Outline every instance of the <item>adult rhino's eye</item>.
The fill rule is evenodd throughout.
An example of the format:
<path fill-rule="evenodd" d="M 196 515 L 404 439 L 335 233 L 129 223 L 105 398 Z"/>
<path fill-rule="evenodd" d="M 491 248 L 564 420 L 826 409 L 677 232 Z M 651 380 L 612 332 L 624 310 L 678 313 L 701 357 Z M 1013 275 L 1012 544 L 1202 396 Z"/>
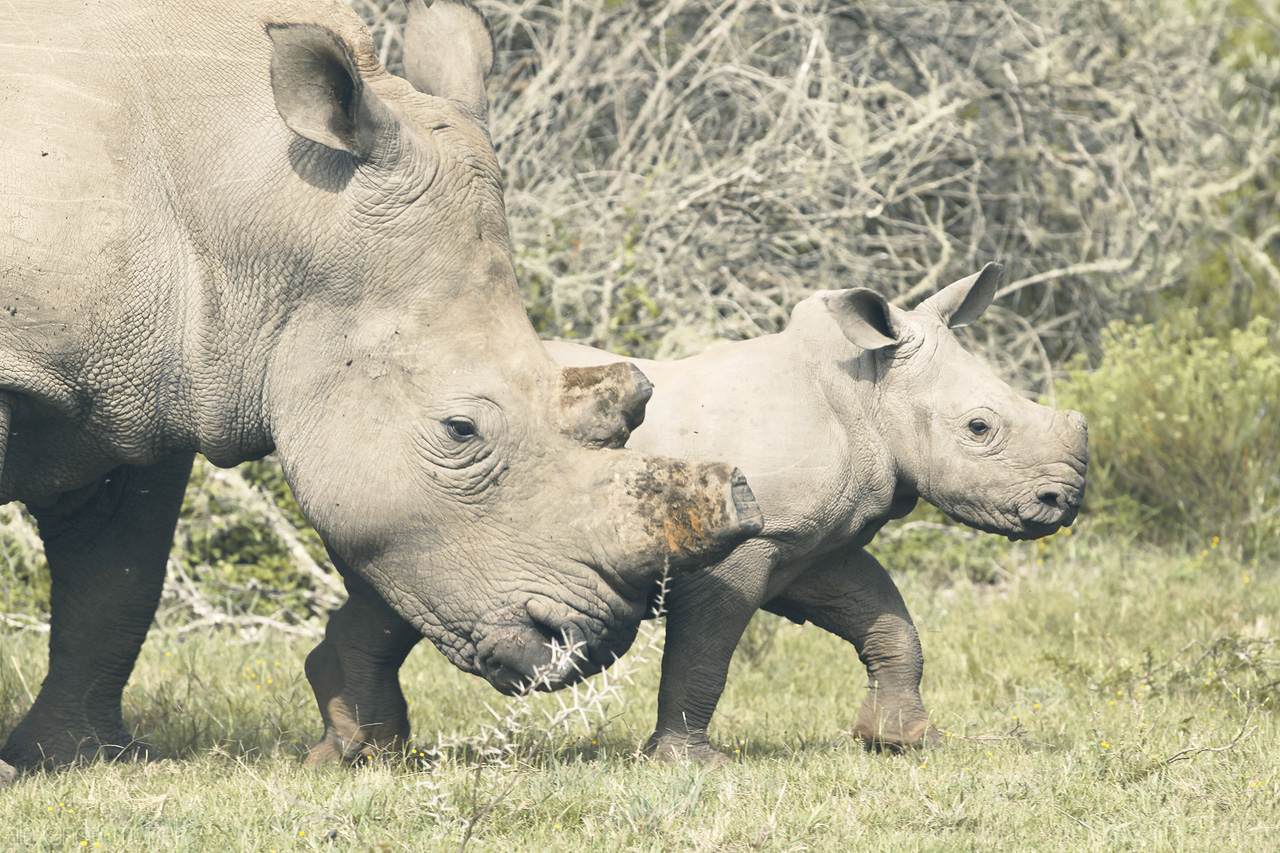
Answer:
<path fill-rule="evenodd" d="M 968 424 L 968 428 L 973 435 L 979 437 L 983 436 L 989 432 L 990 426 L 983 419 L 973 419 Z"/>
<path fill-rule="evenodd" d="M 477 431 L 474 423 L 466 418 L 452 418 L 444 422 L 446 429 L 451 439 L 460 442 L 464 442 L 469 440 L 477 435 Z"/>

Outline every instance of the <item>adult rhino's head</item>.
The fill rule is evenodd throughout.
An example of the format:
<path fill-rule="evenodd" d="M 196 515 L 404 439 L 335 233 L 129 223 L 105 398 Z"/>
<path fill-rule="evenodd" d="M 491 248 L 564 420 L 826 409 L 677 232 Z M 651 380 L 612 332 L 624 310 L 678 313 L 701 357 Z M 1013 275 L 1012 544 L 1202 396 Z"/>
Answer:
<path fill-rule="evenodd" d="M 992 301 L 1003 267 L 989 263 L 981 272 L 949 285 L 908 313 L 888 304 L 879 294 L 863 288 L 819 293 L 796 308 L 799 322 L 830 326 L 829 317 L 860 353 L 853 354 L 852 376 L 871 381 L 874 416 L 897 467 L 900 494 L 919 496 L 963 523 L 1015 539 L 1041 538 L 1073 523 L 1083 500 L 1088 451 L 1086 419 L 1076 411 L 1056 411 L 1022 397 L 961 345 L 951 329 L 975 323 Z"/>
<path fill-rule="evenodd" d="M 523 310 L 510 257 L 499 169 L 485 127 L 484 77 L 493 58 L 488 31 L 469 4 L 438 1 L 431 8 L 414 1 L 404 43 L 408 81 L 389 75 L 378 62 L 366 34 L 344 35 L 319 25 L 272 25 L 271 80 L 289 164 L 277 190 L 291 199 L 289 227 L 263 229 L 254 255 L 270 265 L 288 259 L 286 295 L 268 308 L 275 341 L 268 363 L 263 406 L 270 433 L 296 498 L 341 568 L 357 573 L 460 667 L 509 692 L 535 681 L 552 689 L 607 666 L 631 644 L 654 582 L 712 559 L 761 528 L 759 511 L 740 473 L 725 465 L 680 463 L 620 449 L 641 419 L 651 388 L 639 371 L 626 365 L 565 370 L 547 357 Z M 553 645 L 577 650 L 568 657 L 553 653 Z"/>

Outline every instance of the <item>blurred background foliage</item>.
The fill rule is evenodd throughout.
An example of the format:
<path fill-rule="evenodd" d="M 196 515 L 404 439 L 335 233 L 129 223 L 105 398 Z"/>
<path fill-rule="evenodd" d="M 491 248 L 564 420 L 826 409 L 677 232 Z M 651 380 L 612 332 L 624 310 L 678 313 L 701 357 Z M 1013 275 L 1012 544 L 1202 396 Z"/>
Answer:
<path fill-rule="evenodd" d="M 1280 14 L 1269 0 L 874 0 L 839 2 L 764 0 L 478 0 L 492 25 L 498 55 L 490 84 L 492 137 L 503 168 L 515 264 L 535 326 L 543 336 L 577 339 L 622 353 L 669 358 L 782 329 L 794 304 L 815 290 L 869 285 L 906 308 L 992 259 L 1007 266 L 996 304 L 967 341 L 1019 389 L 1088 415 L 1093 445 L 1086 517 L 1127 537 L 1177 543 L 1217 537 L 1250 559 L 1280 560 L 1277 321 L 1280 316 Z M 200 622 L 225 614 L 315 633 L 321 615 L 341 594 L 319 543 L 297 511 L 277 466 L 270 459 L 226 472 L 199 462 L 183 514 L 165 600 Z M 990 581 L 1006 543 L 966 535 L 925 513 L 884 538 L 898 566 L 961 563 L 966 577 Z M 38 541 L 20 506 L 0 507 L 0 604 L 15 624 L 44 617 L 48 593 Z M 391 71 L 401 70 L 401 2 L 354 0 Z"/>

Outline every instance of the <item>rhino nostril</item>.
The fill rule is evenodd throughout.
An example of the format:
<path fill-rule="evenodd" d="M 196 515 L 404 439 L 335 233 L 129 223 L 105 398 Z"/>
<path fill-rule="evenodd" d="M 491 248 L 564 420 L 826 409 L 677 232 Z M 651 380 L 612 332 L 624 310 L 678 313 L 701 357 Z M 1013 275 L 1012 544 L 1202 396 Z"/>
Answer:
<path fill-rule="evenodd" d="M 1067 502 L 1062 493 L 1054 489 L 1043 489 L 1038 492 L 1037 496 L 1041 503 L 1056 509 L 1061 509 L 1065 508 Z"/>

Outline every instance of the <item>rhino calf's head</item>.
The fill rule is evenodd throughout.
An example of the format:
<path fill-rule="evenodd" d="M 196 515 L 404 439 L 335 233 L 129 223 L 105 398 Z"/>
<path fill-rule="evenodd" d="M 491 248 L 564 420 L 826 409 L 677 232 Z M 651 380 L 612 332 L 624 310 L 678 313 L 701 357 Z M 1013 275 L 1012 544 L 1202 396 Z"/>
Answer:
<path fill-rule="evenodd" d="M 878 293 L 862 288 L 818 293 L 798 306 L 792 322 L 834 341 L 833 323 L 853 347 L 852 380 L 871 383 L 881 436 L 897 465 L 900 492 L 919 496 L 965 524 L 1014 539 L 1040 538 L 1074 522 L 1083 500 L 1088 454 L 1086 419 L 1076 411 L 1056 411 L 1022 397 L 961 345 L 951 329 L 975 323 L 992 301 L 1003 267 L 989 263 L 981 272 L 951 284 L 908 313 L 888 304 Z"/>

